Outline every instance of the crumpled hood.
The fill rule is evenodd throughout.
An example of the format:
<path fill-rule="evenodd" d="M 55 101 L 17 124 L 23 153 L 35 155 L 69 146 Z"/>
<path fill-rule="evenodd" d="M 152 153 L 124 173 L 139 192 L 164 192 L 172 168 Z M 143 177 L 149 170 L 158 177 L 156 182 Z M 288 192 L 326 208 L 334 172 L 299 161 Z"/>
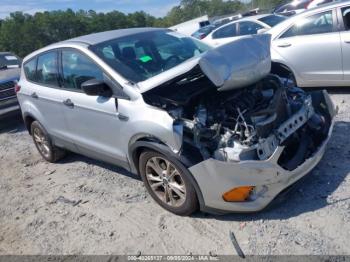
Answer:
<path fill-rule="evenodd" d="M 20 69 L 18 68 L 12 68 L 10 69 L 6 69 L 0 70 L 0 83 L 10 80 L 19 79 L 20 75 Z"/>
<path fill-rule="evenodd" d="M 221 91 L 241 88 L 257 82 L 266 76 L 271 71 L 271 63 L 270 50 L 271 36 L 267 34 L 260 35 L 253 35 L 241 38 L 227 44 L 218 47 L 208 51 L 201 56 L 189 60 L 175 67 L 145 81 L 137 83 L 141 93 L 143 93 L 170 81 L 175 78 L 190 72 L 198 64 L 202 71 L 215 86 Z"/>
<path fill-rule="evenodd" d="M 255 35 L 239 39 L 239 40 L 218 47 L 204 54 L 199 61 L 199 65 L 204 74 L 217 86 L 219 91 L 241 88 L 255 83 L 265 77 L 271 71 L 270 42 L 271 35 L 264 34 L 266 35 Z"/>

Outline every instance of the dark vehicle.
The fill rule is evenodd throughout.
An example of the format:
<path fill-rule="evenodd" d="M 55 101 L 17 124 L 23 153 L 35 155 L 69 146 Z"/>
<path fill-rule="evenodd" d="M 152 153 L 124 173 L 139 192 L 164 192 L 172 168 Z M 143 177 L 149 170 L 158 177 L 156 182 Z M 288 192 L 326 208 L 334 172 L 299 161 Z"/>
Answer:
<path fill-rule="evenodd" d="M 202 39 L 204 38 L 216 28 L 217 27 L 213 25 L 209 25 L 207 26 L 206 26 L 202 28 L 201 28 L 192 34 L 191 36 L 196 38 L 198 39 Z"/>
<path fill-rule="evenodd" d="M 11 113 L 15 113 L 19 111 L 19 106 L 16 95 L 15 90 L 15 86 L 20 76 L 20 71 L 21 59 L 15 55 L 11 53 L 7 52 L 0 52 L 0 118 L 8 115 Z"/>

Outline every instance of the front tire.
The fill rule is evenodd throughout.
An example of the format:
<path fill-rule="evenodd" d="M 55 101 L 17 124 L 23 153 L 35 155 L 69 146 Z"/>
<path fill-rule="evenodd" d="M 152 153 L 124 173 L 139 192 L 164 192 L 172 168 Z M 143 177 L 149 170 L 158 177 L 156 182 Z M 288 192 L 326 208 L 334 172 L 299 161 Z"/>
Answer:
<path fill-rule="evenodd" d="M 141 153 L 139 160 L 139 170 L 143 181 L 149 193 L 155 201 L 165 209 L 175 214 L 183 216 L 190 215 L 198 209 L 198 201 L 195 190 L 189 178 L 190 175 L 188 170 L 178 161 L 173 161 L 164 155 L 154 151 L 145 151 Z"/>
<path fill-rule="evenodd" d="M 31 125 L 31 134 L 35 145 L 37 149 L 43 158 L 47 161 L 53 163 L 64 157 L 66 153 L 66 151 L 57 147 L 53 145 L 52 141 L 49 135 L 45 129 L 38 121 L 34 121 Z"/>

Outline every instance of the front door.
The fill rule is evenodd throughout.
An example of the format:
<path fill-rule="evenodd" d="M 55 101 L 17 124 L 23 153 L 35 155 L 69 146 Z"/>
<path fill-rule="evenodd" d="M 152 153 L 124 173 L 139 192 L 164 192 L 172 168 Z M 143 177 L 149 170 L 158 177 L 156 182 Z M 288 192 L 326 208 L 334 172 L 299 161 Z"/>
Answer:
<path fill-rule="evenodd" d="M 302 81 L 303 86 L 323 86 L 336 84 L 341 81 L 343 77 L 342 66 L 342 58 L 339 33 L 336 28 L 336 22 L 335 13 L 331 10 L 325 12 L 306 17 L 299 20 L 276 40 L 272 41 L 272 48 L 285 60 L 287 65 L 291 67 Z"/>
<path fill-rule="evenodd" d="M 120 143 L 121 138 L 118 133 L 120 126 L 126 123 L 118 118 L 116 98 L 107 98 L 99 96 L 87 96 L 81 89 L 81 84 L 86 81 L 92 79 L 104 80 L 102 69 L 84 54 L 74 49 L 64 49 L 62 52 L 62 67 L 63 97 L 64 111 L 65 117 L 69 130 L 71 141 L 75 143 L 81 153 L 99 159 L 121 165 L 126 162 L 126 154 L 121 150 Z"/>

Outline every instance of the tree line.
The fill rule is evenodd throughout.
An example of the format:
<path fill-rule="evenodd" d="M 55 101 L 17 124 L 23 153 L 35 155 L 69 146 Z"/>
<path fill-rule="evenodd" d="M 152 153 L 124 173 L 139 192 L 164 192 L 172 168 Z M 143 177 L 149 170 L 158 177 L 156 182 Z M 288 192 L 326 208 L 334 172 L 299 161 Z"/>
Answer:
<path fill-rule="evenodd" d="M 16 12 L 12 13 L 6 18 L 0 21 L 0 51 L 9 51 L 13 52 L 22 58 L 33 51 L 52 43 L 87 34 L 104 31 L 124 28 L 139 27 L 168 27 L 194 18 L 206 14 L 210 17 L 237 13 L 261 6 L 265 9 L 270 8 L 284 0 L 253 0 L 249 3 L 244 3 L 237 0 L 182 0 L 179 5 L 172 8 L 165 17 L 158 18 L 142 11 L 127 14 L 117 11 L 113 11 L 105 13 L 98 13 L 92 10 L 87 11 L 81 10 L 75 12 L 71 9 L 55 11 L 38 12 L 33 15 Z"/>

